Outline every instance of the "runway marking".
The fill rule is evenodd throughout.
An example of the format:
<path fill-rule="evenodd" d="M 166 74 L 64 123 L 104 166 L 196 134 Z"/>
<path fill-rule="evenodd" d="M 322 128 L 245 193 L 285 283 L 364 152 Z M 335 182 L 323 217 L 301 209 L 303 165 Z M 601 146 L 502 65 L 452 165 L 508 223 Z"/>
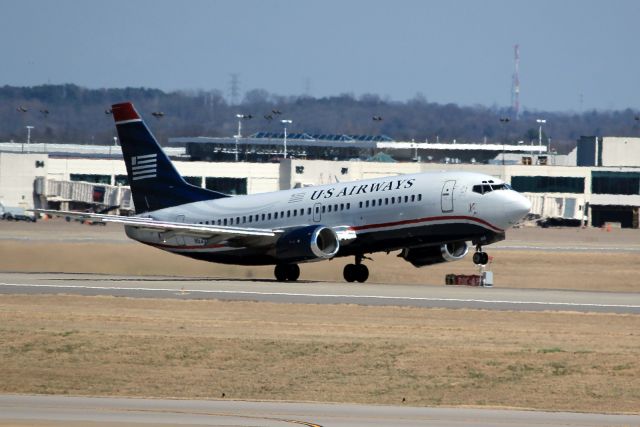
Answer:
<path fill-rule="evenodd" d="M 496 245 L 491 249 L 500 250 L 530 250 L 553 251 L 565 251 L 588 252 L 638 252 L 640 251 L 640 247 L 633 246 L 623 247 L 608 247 L 606 246 L 602 247 L 582 246 L 540 246 L 518 245 L 508 245 L 500 246 Z"/>
<path fill-rule="evenodd" d="M 394 300 L 440 302 L 456 302 L 479 303 L 504 304 L 554 306 L 610 308 L 640 309 L 640 305 L 562 302 L 529 301 L 451 298 L 418 297 L 400 296 L 360 295 L 338 294 L 322 294 L 300 293 L 243 291 L 227 290 L 207 290 L 185 289 L 187 293 L 219 294 L 231 294 L 265 296 L 313 297 L 322 298 L 342 298 L 365 299 Z M 63 285 L 29 284 L 0 283 L 0 286 L 23 287 L 31 287 L 71 289 L 83 289 L 106 290 L 155 292 L 166 292 L 178 295 L 176 289 L 166 288 L 122 287 L 92 286 L 86 285 Z"/>

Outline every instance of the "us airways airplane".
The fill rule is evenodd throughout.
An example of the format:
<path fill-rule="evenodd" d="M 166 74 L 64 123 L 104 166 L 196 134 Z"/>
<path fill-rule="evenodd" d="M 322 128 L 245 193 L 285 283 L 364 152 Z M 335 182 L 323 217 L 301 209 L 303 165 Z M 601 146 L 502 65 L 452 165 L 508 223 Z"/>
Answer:
<path fill-rule="evenodd" d="M 211 262 L 244 265 L 275 265 L 275 278 L 280 281 L 296 281 L 300 274 L 299 264 L 348 256 L 354 256 L 354 263 L 346 265 L 343 272 L 346 282 L 365 282 L 370 274 L 363 262 L 367 254 L 400 250 L 399 256 L 417 267 L 461 259 L 468 253 L 468 242 L 475 246 L 474 264 L 487 264 L 488 256 L 481 247 L 504 239 L 505 231 L 530 211 L 530 202 L 499 179 L 483 174 L 460 172 L 423 173 L 325 185 L 234 197 L 188 184 L 175 169 L 131 103 L 122 103 L 111 106 L 121 145 L 136 212 L 133 217 L 44 210 L 38 212 L 123 224 L 128 237 L 148 245 L 177 254 Z"/>

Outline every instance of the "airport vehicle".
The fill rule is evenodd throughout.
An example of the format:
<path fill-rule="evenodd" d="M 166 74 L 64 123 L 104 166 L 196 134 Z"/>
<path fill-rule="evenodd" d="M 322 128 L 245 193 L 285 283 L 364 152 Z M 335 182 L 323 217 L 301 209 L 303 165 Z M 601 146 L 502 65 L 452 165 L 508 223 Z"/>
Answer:
<path fill-rule="evenodd" d="M 5 206 L 0 202 L 0 219 L 12 221 L 21 221 L 36 222 L 36 216 L 30 213 L 27 213 L 23 207 L 13 207 Z"/>
<path fill-rule="evenodd" d="M 401 250 L 400 257 L 417 267 L 462 259 L 468 252 L 468 241 L 475 245 L 474 264 L 487 264 L 488 257 L 482 246 L 504 239 L 505 231 L 530 211 L 530 202 L 499 179 L 482 174 L 462 172 L 423 173 L 325 185 L 234 197 L 185 183 L 130 102 L 111 106 L 123 153 L 136 212 L 136 216 L 128 217 L 104 214 L 72 213 L 87 219 L 124 224 L 127 236 L 148 245 L 177 254 L 212 262 L 245 265 L 275 265 L 275 277 L 281 281 L 296 281 L 300 274 L 299 264 L 353 255 L 355 262 L 344 267 L 343 276 L 349 282 L 368 280 L 369 272 L 363 261 L 368 253 Z M 45 210 L 38 211 L 66 216 L 71 213 Z"/>

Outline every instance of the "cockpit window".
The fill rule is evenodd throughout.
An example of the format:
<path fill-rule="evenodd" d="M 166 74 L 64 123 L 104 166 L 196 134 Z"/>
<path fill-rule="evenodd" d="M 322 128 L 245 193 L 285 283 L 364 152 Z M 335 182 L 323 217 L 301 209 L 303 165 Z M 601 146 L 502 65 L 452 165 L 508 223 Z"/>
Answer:
<path fill-rule="evenodd" d="M 484 194 L 488 193 L 492 191 L 505 190 L 510 190 L 513 188 L 508 184 L 504 183 L 498 184 L 492 182 L 494 181 L 488 181 L 490 182 L 483 181 L 482 185 L 476 185 L 472 187 L 472 191 L 480 194 Z"/>

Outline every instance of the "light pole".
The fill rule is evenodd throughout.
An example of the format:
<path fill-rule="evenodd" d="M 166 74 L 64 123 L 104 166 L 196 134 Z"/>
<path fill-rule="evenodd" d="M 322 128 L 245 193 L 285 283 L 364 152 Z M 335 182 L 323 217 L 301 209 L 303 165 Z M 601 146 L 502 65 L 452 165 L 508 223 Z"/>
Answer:
<path fill-rule="evenodd" d="M 537 119 L 536 121 L 539 125 L 539 148 L 541 148 L 542 140 L 542 125 L 546 123 L 546 119 Z M 540 155 L 541 151 L 538 152 L 538 158 Z"/>
<path fill-rule="evenodd" d="M 235 143 L 235 162 L 238 162 L 238 147 L 239 139 L 243 136 L 241 135 L 242 125 L 242 120 L 248 120 L 252 118 L 253 116 L 249 114 L 235 114 L 238 119 L 238 131 L 237 135 L 234 135 Z"/>
<path fill-rule="evenodd" d="M 282 119 L 281 122 L 284 126 L 284 141 L 283 139 L 284 145 L 284 159 L 288 158 L 287 157 L 287 126 L 288 124 L 292 124 L 292 120 L 288 119 Z"/>
<path fill-rule="evenodd" d="M 505 151 L 506 131 L 506 126 L 510 121 L 511 120 L 507 117 L 502 117 L 498 120 L 503 124 L 503 139 L 502 162 L 503 167 L 505 164 Z"/>
<path fill-rule="evenodd" d="M 29 151 L 30 141 L 31 130 L 34 129 L 34 126 L 28 126 L 30 125 L 26 126 L 25 126 L 27 130 L 27 146 L 28 146 L 27 150 Z M 22 151 L 24 152 L 24 145 Z"/>

